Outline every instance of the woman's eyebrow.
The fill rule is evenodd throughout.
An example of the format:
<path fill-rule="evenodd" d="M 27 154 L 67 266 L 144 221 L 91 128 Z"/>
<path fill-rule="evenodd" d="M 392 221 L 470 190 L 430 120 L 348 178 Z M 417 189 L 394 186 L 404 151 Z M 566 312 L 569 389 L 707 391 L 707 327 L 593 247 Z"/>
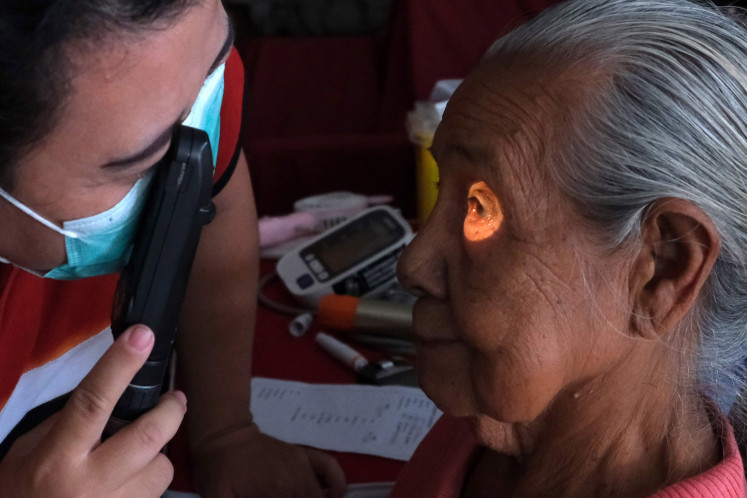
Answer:
<path fill-rule="evenodd" d="M 234 26 L 232 21 L 229 16 L 227 19 L 228 26 L 226 39 L 224 41 L 223 45 L 220 50 L 209 70 L 206 76 L 208 76 L 220 65 L 222 61 L 232 48 L 235 38 L 235 31 Z"/>
<path fill-rule="evenodd" d="M 110 161 L 100 166 L 105 169 L 110 168 L 125 168 L 145 160 L 149 158 L 162 149 L 171 140 L 175 127 L 181 122 L 181 118 L 159 134 L 155 140 L 139 151 L 129 156 L 123 158 Z"/>

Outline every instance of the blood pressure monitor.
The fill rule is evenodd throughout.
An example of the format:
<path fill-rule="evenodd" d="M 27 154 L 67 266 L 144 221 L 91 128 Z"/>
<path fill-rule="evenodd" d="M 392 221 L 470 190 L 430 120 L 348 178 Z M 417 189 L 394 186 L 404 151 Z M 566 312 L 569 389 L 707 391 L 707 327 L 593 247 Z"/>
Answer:
<path fill-rule="evenodd" d="M 382 205 L 367 209 L 285 254 L 278 262 L 277 271 L 281 279 L 294 296 L 306 305 L 316 307 L 322 296 L 333 293 L 356 296 L 373 296 L 384 292 L 396 279 L 396 265 L 399 255 L 413 236 L 410 226 L 395 209 Z"/>

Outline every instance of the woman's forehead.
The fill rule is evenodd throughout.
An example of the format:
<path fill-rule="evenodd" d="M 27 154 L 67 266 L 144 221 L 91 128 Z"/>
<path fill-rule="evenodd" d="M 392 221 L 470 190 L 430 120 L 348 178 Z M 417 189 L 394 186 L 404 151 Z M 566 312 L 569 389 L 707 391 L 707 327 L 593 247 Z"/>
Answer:
<path fill-rule="evenodd" d="M 502 164 L 516 162 L 538 165 L 543 158 L 545 148 L 552 134 L 550 121 L 555 112 L 553 103 L 538 89 L 503 80 L 499 74 L 497 78 L 486 77 L 483 73 L 475 73 L 466 79 L 458 89 L 448 104 L 434 140 L 435 154 L 457 153 L 475 164 L 492 164 L 500 168 Z"/>
<path fill-rule="evenodd" d="M 210 65 L 225 36 L 223 27 L 225 14 L 220 10 L 201 6 L 191 8 L 167 29 L 145 31 L 139 40 L 133 40 L 128 35 L 120 43 L 112 42 L 104 51 L 88 53 L 88 63 L 73 81 L 73 101 L 63 116 L 74 123 L 93 122 L 91 132 L 102 134 L 107 130 L 112 130 L 114 144 L 121 142 L 127 147 L 134 143 L 152 140 L 150 135 L 159 133 L 186 112 L 201 86 Z M 124 154 L 128 151 L 115 148 L 114 153 Z"/>

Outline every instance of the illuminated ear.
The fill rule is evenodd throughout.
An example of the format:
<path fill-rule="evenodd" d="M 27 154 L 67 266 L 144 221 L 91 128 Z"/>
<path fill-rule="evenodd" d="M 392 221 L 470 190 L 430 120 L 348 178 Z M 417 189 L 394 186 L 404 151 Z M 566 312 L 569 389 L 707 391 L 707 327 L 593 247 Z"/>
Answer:
<path fill-rule="evenodd" d="M 633 311 L 631 317 L 631 325 L 634 331 L 644 337 L 662 337 L 670 333 L 681 321 L 693 305 L 717 258 L 720 247 L 720 239 L 716 229 L 709 217 L 691 202 L 675 198 L 660 199 L 652 204 L 642 224 L 641 237 L 642 244 L 633 265 L 630 282 Z"/>

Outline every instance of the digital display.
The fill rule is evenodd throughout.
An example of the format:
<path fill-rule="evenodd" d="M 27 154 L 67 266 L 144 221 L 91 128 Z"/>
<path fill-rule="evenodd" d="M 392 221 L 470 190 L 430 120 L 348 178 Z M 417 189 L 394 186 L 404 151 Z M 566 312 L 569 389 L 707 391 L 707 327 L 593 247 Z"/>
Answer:
<path fill-rule="evenodd" d="M 382 250 L 401 239 L 405 234 L 405 230 L 387 214 L 381 211 L 377 211 L 361 217 L 335 231 L 303 250 L 301 256 L 305 260 L 307 255 L 313 255 L 333 277 L 375 255 Z"/>

